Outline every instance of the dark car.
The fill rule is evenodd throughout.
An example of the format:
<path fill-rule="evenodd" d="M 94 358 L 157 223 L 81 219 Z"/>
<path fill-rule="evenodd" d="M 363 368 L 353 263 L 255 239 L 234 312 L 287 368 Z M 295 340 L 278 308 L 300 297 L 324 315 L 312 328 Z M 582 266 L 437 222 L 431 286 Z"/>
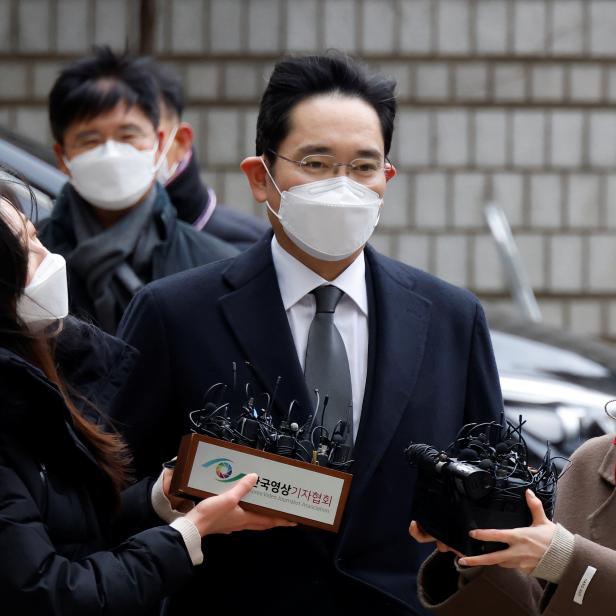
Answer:
<path fill-rule="evenodd" d="M 506 414 L 510 420 L 515 422 L 521 413 L 526 421 L 524 434 L 534 462 L 545 453 L 547 440 L 552 446 L 552 455 L 567 457 L 582 443 L 589 438 L 614 431 L 614 423 L 605 410 L 606 403 L 616 399 L 616 351 L 611 346 L 572 335 L 545 325 L 496 313 L 488 313 L 494 350 L 498 367 Z M 557 466 L 562 467 L 564 461 L 557 461 Z"/>
<path fill-rule="evenodd" d="M 0 177 L 7 179 L 14 179 L 13 172 L 20 178 L 24 179 L 33 189 L 37 198 L 39 220 L 46 218 L 51 210 L 55 197 L 59 194 L 61 187 L 66 183 L 67 177 L 55 167 L 53 154 L 49 149 L 31 140 L 0 126 Z M 16 181 L 14 185 L 18 196 L 22 201 L 22 206 L 28 214 L 30 210 L 29 193 L 20 186 L 20 182 Z"/>

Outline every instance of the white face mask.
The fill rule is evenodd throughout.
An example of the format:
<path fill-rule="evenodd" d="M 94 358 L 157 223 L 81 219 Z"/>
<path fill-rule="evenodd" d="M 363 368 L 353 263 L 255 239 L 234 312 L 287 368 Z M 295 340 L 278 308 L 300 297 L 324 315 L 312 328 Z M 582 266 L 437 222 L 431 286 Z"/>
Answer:
<path fill-rule="evenodd" d="M 25 289 L 23 294 L 17 301 L 17 315 L 32 333 L 37 333 L 65 318 L 68 314 L 68 294 L 66 264 L 65 260 L 60 254 L 48 253 L 36 270 L 32 279 Z"/>
<path fill-rule="evenodd" d="M 161 158 L 159 160 L 159 168 L 157 174 L 157 179 L 164 187 L 172 179 L 179 165 L 179 161 L 174 163 L 170 168 L 167 159 L 167 155 L 178 131 L 179 125 L 176 125 L 171 131 L 161 154 Z"/>
<path fill-rule="evenodd" d="M 272 177 L 264 161 L 262 161 L 269 176 L 281 197 L 279 210 L 277 214 L 266 201 L 267 207 L 279 219 L 286 234 L 293 243 L 306 253 L 318 259 L 326 261 L 337 261 L 349 257 L 368 241 L 378 223 L 383 200 L 377 193 L 346 176 L 335 177 L 311 182 L 293 187 L 287 191 L 281 192 Z"/>
<path fill-rule="evenodd" d="M 71 182 L 76 190 L 88 203 L 105 210 L 123 210 L 135 204 L 145 193 L 153 181 L 158 167 L 155 161 L 158 144 L 150 150 L 140 150 L 129 144 L 108 140 L 103 144 L 76 156 L 71 160 L 63 160 L 71 174 Z"/>

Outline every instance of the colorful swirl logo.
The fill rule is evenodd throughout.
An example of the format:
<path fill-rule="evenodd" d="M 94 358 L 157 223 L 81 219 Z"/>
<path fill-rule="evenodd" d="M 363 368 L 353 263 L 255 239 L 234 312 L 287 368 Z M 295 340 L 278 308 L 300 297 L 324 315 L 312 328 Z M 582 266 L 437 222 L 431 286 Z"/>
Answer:
<path fill-rule="evenodd" d="M 217 458 L 207 462 L 202 465 L 203 468 L 209 468 L 213 467 L 214 473 L 215 471 L 217 481 L 223 483 L 231 483 L 239 480 L 245 476 L 245 473 L 239 473 L 233 476 L 233 461 L 226 458 Z"/>
<path fill-rule="evenodd" d="M 227 462 L 221 462 L 217 464 L 215 469 L 216 475 L 221 479 L 227 479 L 231 476 L 232 472 L 232 465 Z"/>

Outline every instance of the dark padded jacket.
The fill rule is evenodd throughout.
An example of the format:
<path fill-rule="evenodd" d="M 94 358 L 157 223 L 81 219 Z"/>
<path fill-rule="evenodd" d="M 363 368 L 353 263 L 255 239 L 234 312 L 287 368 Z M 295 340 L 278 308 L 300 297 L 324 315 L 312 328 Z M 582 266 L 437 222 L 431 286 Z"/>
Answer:
<path fill-rule="evenodd" d="M 176 591 L 191 577 L 192 567 L 180 533 L 157 519 L 150 504 L 151 480 L 137 483 L 123 493 L 120 508 L 115 507 L 110 484 L 87 446 L 76 433 L 69 412 L 57 387 L 37 368 L 12 351 L 0 347 L 0 595 L 2 613 L 43 616 L 50 615 L 74 616 L 159 614 L 161 600 L 166 594 Z M 131 348 L 93 328 L 70 319 L 58 341 L 57 359 L 64 376 L 71 386 L 105 410 L 123 382 L 134 352 Z"/>

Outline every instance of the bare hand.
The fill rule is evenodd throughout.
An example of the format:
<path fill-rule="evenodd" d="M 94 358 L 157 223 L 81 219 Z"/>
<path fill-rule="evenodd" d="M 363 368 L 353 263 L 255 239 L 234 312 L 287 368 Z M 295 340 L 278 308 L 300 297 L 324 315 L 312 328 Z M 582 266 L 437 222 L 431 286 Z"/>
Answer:
<path fill-rule="evenodd" d="M 258 476 L 253 473 L 243 478 L 231 489 L 225 493 L 207 498 L 198 503 L 191 511 L 186 514 L 186 518 L 192 521 L 197 527 L 202 537 L 211 534 L 228 534 L 232 532 L 243 530 L 265 530 L 280 526 L 296 526 L 296 523 L 281 518 L 277 518 L 246 511 L 239 506 L 239 502 L 254 486 Z"/>
<path fill-rule="evenodd" d="M 439 552 L 452 552 L 458 556 L 462 556 L 462 554 L 426 533 L 417 522 L 413 520 L 409 527 L 409 532 L 412 538 L 416 540 L 417 542 L 422 543 L 436 542 L 436 547 Z"/>
<path fill-rule="evenodd" d="M 181 498 L 176 496 L 171 493 L 171 481 L 173 474 L 173 470 L 171 469 L 165 468 L 163 472 L 163 480 L 162 485 L 164 494 L 170 502 L 172 509 L 184 513 L 190 511 L 194 506 L 194 502 L 188 499 Z"/>
<path fill-rule="evenodd" d="M 469 533 L 474 539 L 506 543 L 510 547 L 493 553 L 470 557 L 465 557 L 459 561 L 461 565 L 468 566 L 497 565 L 506 568 L 517 569 L 529 575 L 533 571 L 547 550 L 552 540 L 556 526 L 546 517 L 541 500 L 530 490 L 526 490 L 526 500 L 532 514 L 532 526 L 505 530 L 498 529 L 474 530 Z"/>

